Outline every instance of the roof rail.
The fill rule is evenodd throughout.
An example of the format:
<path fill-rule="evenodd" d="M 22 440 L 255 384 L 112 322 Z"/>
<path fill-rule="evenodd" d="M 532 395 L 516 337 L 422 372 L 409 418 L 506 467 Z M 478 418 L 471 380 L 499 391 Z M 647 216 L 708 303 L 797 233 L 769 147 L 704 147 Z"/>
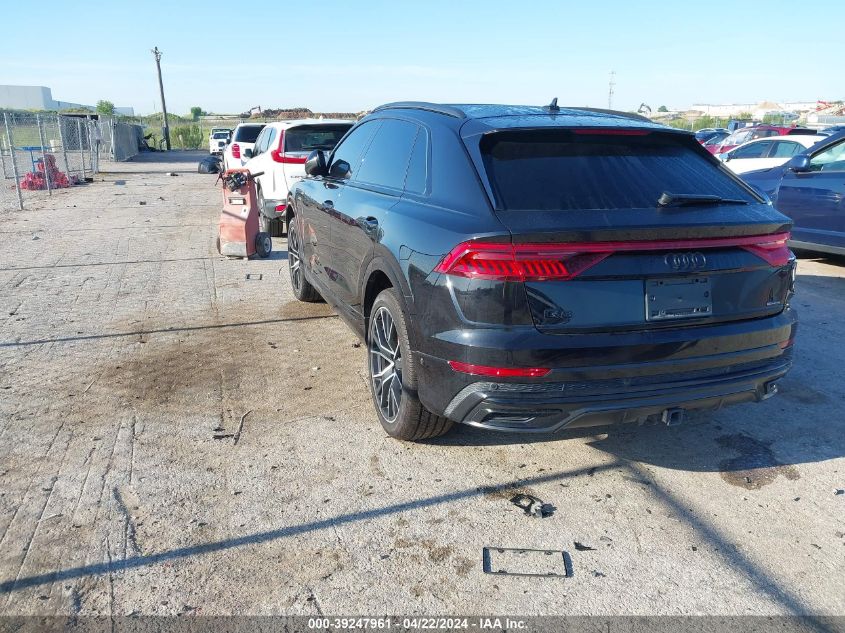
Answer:
<path fill-rule="evenodd" d="M 652 120 L 640 114 L 620 111 L 610 109 L 587 107 L 574 107 L 571 109 L 614 115 L 635 120 L 649 122 L 653 122 Z"/>
<path fill-rule="evenodd" d="M 466 118 L 466 114 L 461 110 L 452 106 L 426 102 L 409 101 L 403 102 L 394 102 L 382 105 L 373 109 L 373 112 L 389 109 L 415 109 L 438 113 L 461 119 Z"/>

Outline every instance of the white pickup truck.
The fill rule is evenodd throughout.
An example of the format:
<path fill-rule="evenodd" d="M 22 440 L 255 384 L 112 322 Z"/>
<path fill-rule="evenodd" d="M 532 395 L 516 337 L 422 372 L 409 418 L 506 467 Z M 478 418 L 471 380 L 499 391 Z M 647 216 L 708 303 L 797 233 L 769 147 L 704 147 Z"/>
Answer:
<path fill-rule="evenodd" d="M 231 137 L 231 130 L 226 128 L 212 128 L 209 137 L 209 150 L 210 154 L 222 154 Z"/>

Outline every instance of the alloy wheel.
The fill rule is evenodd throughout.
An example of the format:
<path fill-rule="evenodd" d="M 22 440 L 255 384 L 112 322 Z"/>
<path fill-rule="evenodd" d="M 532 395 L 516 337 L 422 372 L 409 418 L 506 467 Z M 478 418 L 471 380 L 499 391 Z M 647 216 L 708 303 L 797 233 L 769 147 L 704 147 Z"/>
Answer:
<path fill-rule="evenodd" d="M 396 327 L 392 316 L 387 308 L 382 305 L 372 317 L 369 336 L 369 367 L 375 401 L 385 422 L 392 423 L 397 419 L 402 397 L 402 356 Z"/>
<path fill-rule="evenodd" d="M 299 239 L 296 229 L 291 225 L 289 229 L 288 242 L 288 255 L 291 283 L 295 291 L 299 292 L 302 286 L 302 263 Z"/>

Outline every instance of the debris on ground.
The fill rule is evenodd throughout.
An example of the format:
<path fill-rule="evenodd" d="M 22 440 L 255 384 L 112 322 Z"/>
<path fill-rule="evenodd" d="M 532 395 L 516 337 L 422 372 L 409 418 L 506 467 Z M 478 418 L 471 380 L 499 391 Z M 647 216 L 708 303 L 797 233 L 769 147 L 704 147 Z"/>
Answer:
<path fill-rule="evenodd" d="M 552 515 L 555 509 L 553 505 L 544 502 L 540 499 L 532 495 L 520 493 L 511 498 L 510 502 L 523 510 L 527 516 L 531 516 L 537 518 L 544 518 Z"/>
<path fill-rule="evenodd" d="M 567 578 L 573 576 L 571 557 L 566 551 L 518 548 L 484 547 L 482 551 L 482 569 L 484 573 L 489 574 L 522 576 Z"/>
<path fill-rule="evenodd" d="M 574 546 L 577 551 L 596 551 L 596 548 L 594 548 L 588 545 L 586 545 L 580 542 L 575 541 Z"/>
<path fill-rule="evenodd" d="M 147 204 L 146 203 L 145 201 L 139 201 L 139 205 L 143 206 Z"/>

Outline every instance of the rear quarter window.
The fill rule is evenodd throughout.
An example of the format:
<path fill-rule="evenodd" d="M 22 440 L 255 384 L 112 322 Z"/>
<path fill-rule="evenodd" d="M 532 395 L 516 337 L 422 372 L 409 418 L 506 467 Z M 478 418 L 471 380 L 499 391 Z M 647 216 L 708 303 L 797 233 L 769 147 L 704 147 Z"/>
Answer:
<path fill-rule="evenodd" d="M 511 210 L 548 210 L 577 211 L 654 208 L 663 192 L 679 194 L 705 194 L 754 201 L 753 197 L 738 183 L 681 140 L 658 134 L 642 136 L 580 135 L 568 130 L 531 130 L 487 134 L 480 143 L 485 169 L 500 208 Z"/>

